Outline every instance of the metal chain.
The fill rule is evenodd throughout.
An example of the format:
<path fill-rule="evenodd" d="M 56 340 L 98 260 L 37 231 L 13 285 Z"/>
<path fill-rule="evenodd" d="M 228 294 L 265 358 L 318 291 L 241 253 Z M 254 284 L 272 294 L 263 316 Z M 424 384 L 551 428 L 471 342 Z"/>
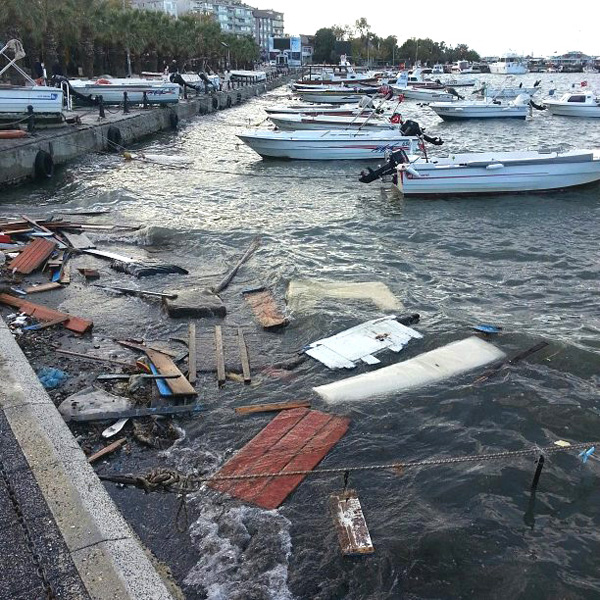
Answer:
<path fill-rule="evenodd" d="M 567 447 L 561 446 L 534 447 L 526 449 L 485 454 L 405 462 L 400 462 L 359 466 L 351 466 L 324 468 L 309 470 L 296 470 L 229 475 L 217 475 L 202 477 L 184 475 L 174 470 L 163 468 L 158 468 L 151 471 L 145 476 L 100 476 L 101 479 L 138 486 L 148 491 L 164 491 L 178 493 L 189 493 L 198 490 L 205 483 L 246 480 L 262 478 L 272 478 L 305 475 L 330 475 L 351 472 L 383 470 L 404 470 L 404 469 L 499 460 L 536 454 L 548 455 L 555 453 L 589 448 L 591 446 L 598 446 L 600 442 L 574 443 Z"/>
<path fill-rule="evenodd" d="M 45 592 L 45 596 L 46 600 L 57 600 L 57 595 L 52 584 L 48 578 L 45 568 L 42 563 L 42 559 L 36 548 L 34 541 L 34 537 L 29 529 L 18 499 L 5 469 L 2 461 L 0 461 L 0 476 L 4 482 L 8 494 L 16 514 L 16 518 L 20 525 L 26 537 L 26 544 L 36 566 L 36 574 L 41 581 Z"/>

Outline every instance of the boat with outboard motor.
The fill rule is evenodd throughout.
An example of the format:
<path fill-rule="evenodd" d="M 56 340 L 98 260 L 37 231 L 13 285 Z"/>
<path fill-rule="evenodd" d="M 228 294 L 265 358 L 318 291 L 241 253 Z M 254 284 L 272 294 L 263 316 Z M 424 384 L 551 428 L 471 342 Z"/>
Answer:
<path fill-rule="evenodd" d="M 77 94 L 90 98 L 102 97 L 104 104 L 119 104 L 124 102 L 124 93 L 127 93 L 128 103 L 143 104 L 145 95 L 147 102 L 154 104 L 171 104 L 179 102 L 180 87 L 178 83 L 131 78 L 115 78 L 103 77 L 97 80 L 73 79 L 69 81 L 70 86 Z M 80 99 L 76 94 L 75 101 Z"/>
<path fill-rule="evenodd" d="M 451 102 L 436 102 L 428 105 L 438 116 L 447 121 L 470 119 L 509 118 L 526 119 L 530 111 L 530 97 L 526 94 L 522 94 L 511 101 L 503 103 L 498 100 L 462 100 Z"/>
<path fill-rule="evenodd" d="M 408 121 L 395 129 L 373 130 L 343 130 L 277 131 L 267 130 L 242 132 L 236 136 L 264 158 L 284 158 L 308 160 L 352 160 L 381 159 L 397 150 L 403 150 L 413 154 L 424 140 L 436 145 L 444 143 L 441 139 L 425 136 L 416 123 Z"/>
<path fill-rule="evenodd" d="M 594 94 L 589 92 L 565 93 L 559 100 L 548 99 L 544 101 L 544 104 L 552 115 L 561 116 L 591 118 L 600 118 L 600 98 Z"/>
<path fill-rule="evenodd" d="M 380 88 L 372 87 L 353 87 L 355 88 L 337 86 L 339 87 L 325 87 L 317 89 L 298 90 L 294 93 L 305 102 L 315 103 L 342 104 L 358 103 L 365 94 L 377 94 Z"/>
<path fill-rule="evenodd" d="M 355 115 L 361 111 L 367 114 L 375 110 L 375 106 L 373 98 L 369 96 L 363 96 L 357 104 L 353 103 L 345 105 L 323 104 L 315 105 L 311 105 L 304 103 L 298 103 L 286 106 L 278 105 L 265 108 L 266 114 L 294 114 L 315 115 L 328 114 L 342 116 L 350 116 Z"/>
<path fill-rule="evenodd" d="M 16 63 L 26 56 L 22 44 L 19 40 L 14 39 L 8 41 L 0 50 L 0 56 L 8 62 L 0 70 L 0 77 L 12 68 L 24 79 L 26 85 L 17 86 L 1 84 L 0 89 L 0 114 L 7 114 L 9 120 L 14 118 L 14 114 L 28 114 L 30 105 L 36 115 L 46 115 L 53 116 L 62 114 L 64 93 L 62 89 L 38 84 L 22 69 Z"/>
<path fill-rule="evenodd" d="M 383 118 L 379 115 L 375 116 L 372 111 L 365 113 L 358 111 L 352 115 L 337 115 L 327 114 L 323 115 L 287 114 L 270 114 L 269 119 L 278 129 L 286 131 L 313 130 L 340 129 L 397 129 L 401 119 L 400 113 L 394 113 L 388 118 Z"/>
<path fill-rule="evenodd" d="M 533 86 L 524 86 L 522 83 L 518 85 L 508 85 L 499 87 L 491 86 L 486 83 L 479 89 L 472 92 L 472 94 L 481 94 L 487 98 L 499 98 L 508 99 L 515 98 L 521 94 L 528 94 L 530 97 L 535 95 L 541 90 L 540 86 L 541 80 L 537 80 Z"/>
<path fill-rule="evenodd" d="M 562 153 L 531 151 L 466 153 L 440 158 L 432 158 L 417 156 L 409 157 L 406 152 L 395 152 L 389 158 L 387 164 L 376 170 L 370 169 L 362 172 L 359 181 L 368 183 L 390 174 L 399 190 L 406 196 L 441 196 L 549 191 L 578 186 L 600 181 L 600 149 L 579 149 Z"/>

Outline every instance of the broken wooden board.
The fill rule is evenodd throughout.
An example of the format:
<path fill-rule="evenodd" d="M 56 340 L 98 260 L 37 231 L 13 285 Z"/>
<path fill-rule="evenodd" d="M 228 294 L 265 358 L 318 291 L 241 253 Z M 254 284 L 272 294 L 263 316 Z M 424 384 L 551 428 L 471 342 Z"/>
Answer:
<path fill-rule="evenodd" d="M 246 475 L 257 473 L 279 474 L 288 471 L 311 470 L 320 462 L 347 431 L 349 424 L 349 419 L 303 408 L 298 408 L 280 413 L 255 437 L 249 442 L 215 474 L 215 477 L 223 476 Z M 295 475 L 220 481 L 213 481 L 208 484 L 213 488 L 269 510 L 277 508 L 307 475 Z"/>
<path fill-rule="evenodd" d="M 166 379 L 165 380 L 173 396 L 185 396 L 198 395 L 193 385 L 186 379 L 170 357 L 160 352 L 147 348 L 145 350 L 148 357 L 157 370 L 160 375 L 179 375 L 179 377 Z"/>
<path fill-rule="evenodd" d="M 226 375 L 224 358 L 222 330 L 221 326 L 215 326 L 215 341 L 216 359 L 217 375 L 218 385 L 220 386 L 224 384 L 226 380 Z"/>
<path fill-rule="evenodd" d="M 23 290 L 28 294 L 32 294 L 39 293 L 56 289 L 59 289 L 63 287 L 60 283 L 56 282 L 50 282 L 34 286 L 29 286 Z"/>
<path fill-rule="evenodd" d="M 297 402 L 277 403 L 260 404 L 244 406 L 235 408 L 235 412 L 239 414 L 249 414 L 263 412 L 290 410 L 296 408 L 310 408 L 311 404 L 309 401 L 301 401 Z"/>
<path fill-rule="evenodd" d="M 50 256 L 57 246 L 55 242 L 39 238 L 28 244 L 18 257 L 10 263 L 9 267 L 12 272 L 25 275 L 29 274 L 41 266 Z"/>
<path fill-rule="evenodd" d="M 0 303 L 2 303 L 17 308 L 22 312 L 35 318 L 42 321 L 54 321 L 66 316 L 68 319 L 64 321 L 63 326 L 71 331 L 82 334 L 85 333 L 93 327 L 93 321 L 74 316 L 36 304 L 5 294 L 0 294 Z"/>
<path fill-rule="evenodd" d="M 238 341 L 240 352 L 240 358 L 242 366 L 243 379 L 245 384 L 251 384 L 251 377 L 249 360 L 247 348 L 244 337 L 244 334 L 242 328 L 238 328 Z"/>
<path fill-rule="evenodd" d="M 81 422 L 104 421 L 118 420 L 125 418 L 139 418 L 157 416 L 172 416 L 194 414 L 204 410 L 202 405 L 196 403 L 192 404 L 174 406 L 170 405 L 153 407 L 136 408 L 132 408 L 120 410 L 114 410 L 83 415 L 76 414 L 71 417 L 71 421 Z"/>
<path fill-rule="evenodd" d="M 330 506 L 336 527 L 341 548 L 343 554 L 347 556 L 363 555 L 374 553 L 374 549 L 367 525 L 358 496 L 354 490 L 347 490 L 338 494 L 333 494 L 330 498 Z"/>
<path fill-rule="evenodd" d="M 85 233 L 72 233 L 62 230 L 61 229 L 61 234 L 65 237 L 71 246 L 75 249 L 81 250 L 88 249 L 94 249 L 96 246 L 88 237 Z"/>
<path fill-rule="evenodd" d="M 372 365 L 381 362 L 373 355 L 386 349 L 396 352 L 400 352 L 404 346 L 408 344 L 411 339 L 423 337 L 420 333 L 398 322 L 395 315 L 392 315 L 369 321 L 343 331 L 333 336 L 319 340 L 310 344 L 303 349 L 305 353 L 331 369 L 354 368 L 359 361 Z"/>
<path fill-rule="evenodd" d="M 83 268 L 79 268 L 78 271 L 84 276 L 86 280 L 98 279 L 100 277 L 100 273 L 95 269 Z"/>
<path fill-rule="evenodd" d="M 197 378 L 196 345 L 196 327 L 195 323 L 189 323 L 188 328 L 188 380 L 191 384 L 195 383 Z"/>
<path fill-rule="evenodd" d="M 272 294 L 269 290 L 262 288 L 254 290 L 250 290 L 243 292 L 244 298 L 251 308 L 258 322 L 263 328 L 268 329 L 282 327 L 288 324 L 288 319 L 279 309 Z"/>
<path fill-rule="evenodd" d="M 125 444 L 128 438 L 122 438 L 110 444 L 101 449 L 95 453 L 88 457 L 88 463 L 92 464 L 93 463 L 107 455 L 115 451 Z"/>

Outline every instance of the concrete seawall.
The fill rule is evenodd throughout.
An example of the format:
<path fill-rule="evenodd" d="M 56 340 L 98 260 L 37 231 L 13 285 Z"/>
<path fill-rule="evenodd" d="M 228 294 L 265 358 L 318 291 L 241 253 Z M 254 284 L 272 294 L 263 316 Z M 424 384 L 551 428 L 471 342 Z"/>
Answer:
<path fill-rule="evenodd" d="M 38 130 L 26 138 L 10 140 L 0 140 L 0 188 L 34 179 L 50 179 L 49 167 L 64 164 L 88 152 L 107 151 L 111 146 L 109 140 L 117 141 L 120 145 L 125 146 L 145 137 L 161 131 L 175 128 L 179 122 L 201 115 L 232 107 L 286 83 L 293 78 L 288 76 L 276 78 L 270 81 L 246 86 L 231 90 L 196 96 L 189 94 L 187 99 L 182 99 L 178 104 L 141 109 L 137 108 L 126 114 L 120 108 L 118 114 L 106 112 L 106 118 L 99 118 L 97 109 L 93 110 L 87 109 L 80 111 L 80 123 Z M 51 158 L 50 164 L 45 153 Z"/>

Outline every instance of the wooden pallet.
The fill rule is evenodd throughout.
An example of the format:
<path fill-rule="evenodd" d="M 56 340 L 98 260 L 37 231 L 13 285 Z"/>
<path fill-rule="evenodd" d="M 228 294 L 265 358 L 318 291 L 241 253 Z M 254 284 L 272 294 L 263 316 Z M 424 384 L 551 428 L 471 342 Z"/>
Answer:
<path fill-rule="evenodd" d="M 347 431 L 350 422 L 347 418 L 330 415 L 319 411 L 301 408 L 281 412 L 256 436 L 217 472 L 215 476 L 234 475 L 245 475 L 255 473 L 285 473 L 286 471 L 311 470 L 323 459 Z M 306 475 L 292 475 L 288 476 L 269 477 L 210 482 L 211 487 L 266 509 L 274 509 L 281 505 L 290 493 L 302 482 Z"/>

